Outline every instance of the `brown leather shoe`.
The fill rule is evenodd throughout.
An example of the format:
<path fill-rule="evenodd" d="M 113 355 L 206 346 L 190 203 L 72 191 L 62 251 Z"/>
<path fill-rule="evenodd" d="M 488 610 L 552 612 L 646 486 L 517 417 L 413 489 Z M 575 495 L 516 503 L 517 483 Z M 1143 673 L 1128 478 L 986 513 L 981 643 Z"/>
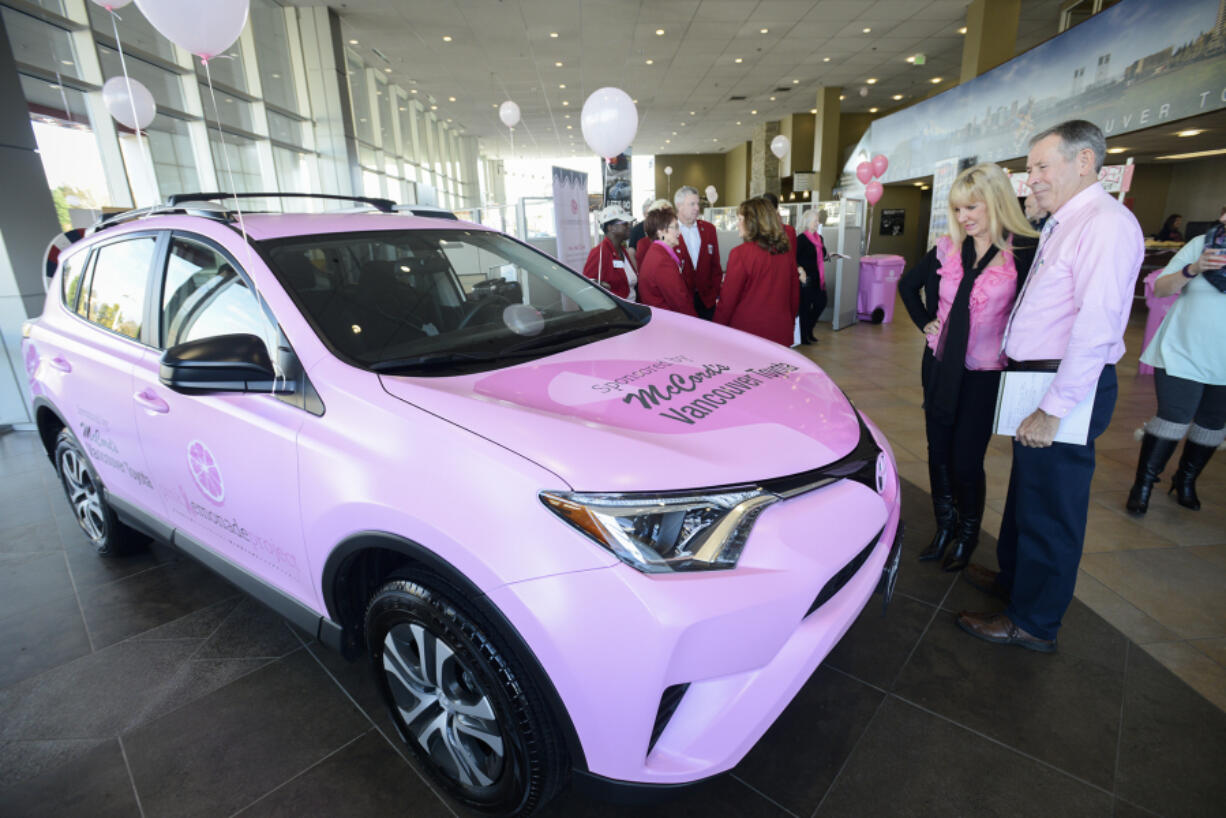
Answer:
<path fill-rule="evenodd" d="M 1010 602 L 1010 592 L 999 583 L 999 573 L 978 564 L 971 563 L 960 573 L 964 580 L 976 588 L 1006 602 Z"/>
<path fill-rule="evenodd" d="M 1004 613 L 991 614 L 963 611 L 958 615 L 957 625 L 969 634 L 985 641 L 997 644 L 1016 645 L 1030 650 L 1047 653 L 1056 652 L 1056 640 L 1041 639 L 1030 634 L 1018 626 Z"/>

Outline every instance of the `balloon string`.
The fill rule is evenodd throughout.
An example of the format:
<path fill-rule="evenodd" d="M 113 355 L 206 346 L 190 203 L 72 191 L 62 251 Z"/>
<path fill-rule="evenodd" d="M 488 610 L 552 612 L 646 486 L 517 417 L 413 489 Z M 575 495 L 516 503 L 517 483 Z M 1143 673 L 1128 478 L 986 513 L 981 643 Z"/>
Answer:
<path fill-rule="evenodd" d="M 125 86 L 130 103 L 133 123 L 136 133 L 136 137 L 141 153 L 144 171 L 150 173 L 152 178 L 153 170 L 152 163 L 144 141 L 141 137 L 141 129 L 137 112 L 130 79 L 122 46 L 117 23 L 119 16 L 114 10 L 108 8 L 111 18 L 117 48 L 121 63 L 121 67 L 125 81 Z"/>
<path fill-rule="evenodd" d="M 64 109 L 70 123 L 76 124 L 75 123 L 66 95 L 61 75 L 59 71 L 56 71 L 56 87 L 59 89 Z"/>
<path fill-rule="evenodd" d="M 200 57 L 205 69 L 207 82 L 214 111 L 215 123 L 221 144 L 223 158 L 230 187 L 234 194 L 239 193 L 222 128 L 219 109 L 211 75 L 210 62 L 208 58 Z M 252 284 L 256 298 L 262 308 L 260 313 L 265 317 L 266 327 L 272 337 L 263 339 L 270 350 L 280 350 L 279 331 L 269 316 L 269 306 L 259 290 L 258 285 L 252 277 Z M 252 247 L 246 229 L 240 199 L 236 197 L 233 202 L 247 257 L 246 264 L 250 269 L 252 260 Z M 280 355 L 270 355 L 274 369 L 274 381 L 269 392 L 274 395 L 278 382 L 287 381 L 286 376 L 280 364 Z"/>

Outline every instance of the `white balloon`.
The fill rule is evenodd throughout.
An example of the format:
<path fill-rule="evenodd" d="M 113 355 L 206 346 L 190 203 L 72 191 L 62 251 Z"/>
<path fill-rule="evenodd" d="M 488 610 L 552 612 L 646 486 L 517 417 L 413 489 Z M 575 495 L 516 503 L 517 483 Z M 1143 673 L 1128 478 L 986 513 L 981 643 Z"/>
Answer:
<path fill-rule="evenodd" d="M 137 80 L 114 77 L 107 80 L 102 89 L 103 101 L 108 111 L 114 119 L 130 129 L 145 130 L 156 116 L 156 106 L 153 96 L 145 86 Z"/>
<path fill-rule="evenodd" d="M 718 199 L 718 192 L 714 185 L 708 185 L 705 189 L 706 196 L 711 204 L 714 205 Z"/>
<path fill-rule="evenodd" d="M 664 172 L 666 176 L 671 176 L 673 172 L 673 170 L 671 166 L 666 166 L 663 171 Z"/>
<path fill-rule="evenodd" d="M 248 16 L 250 0 L 145 0 L 136 0 L 137 5 L 149 21 L 158 31 L 180 47 L 206 60 L 222 54 L 237 40 L 246 24 Z"/>
<path fill-rule="evenodd" d="M 787 154 L 790 147 L 790 143 L 789 138 L 781 134 L 774 137 L 770 144 L 770 150 L 777 158 L 781 159 Z"/>
<path fill-rule="evenodd" d="M 133 0 L 93 0 L 91 1 L 109 11 L 121 8 L 130 4 Z"/>
<path fill-rule="evenodd" d="M 502 103 L 499 108 L 499 116 L 501 120 L 508 128 L 512 128 L 520 121 L 521 113 L 519 106 L 514 101 L 508 100 Z"/>
<path fill-rule="evenodd" d="M 612 87 L 603 87 L 592 93 L 585 102 L 581 114 L 581 126 L 584 138 L 589 147 L 601 157 L 617 157 L 632 143 L 637 131 L 638 119 L 637 111 L 629 95 L 620 89 Z"/>

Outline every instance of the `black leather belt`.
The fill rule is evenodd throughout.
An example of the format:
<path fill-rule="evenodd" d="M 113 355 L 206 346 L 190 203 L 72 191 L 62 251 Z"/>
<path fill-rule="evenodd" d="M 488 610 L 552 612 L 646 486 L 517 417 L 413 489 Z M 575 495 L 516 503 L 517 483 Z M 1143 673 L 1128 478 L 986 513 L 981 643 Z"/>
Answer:
<path fill-rule="evenodd" d="M 1007 371 L 1057 372 L 1061 361 L 1057 359 L 1045 360 L 1038 360 L 1018 361 L 1011 358 L 1007 358 Z"/>

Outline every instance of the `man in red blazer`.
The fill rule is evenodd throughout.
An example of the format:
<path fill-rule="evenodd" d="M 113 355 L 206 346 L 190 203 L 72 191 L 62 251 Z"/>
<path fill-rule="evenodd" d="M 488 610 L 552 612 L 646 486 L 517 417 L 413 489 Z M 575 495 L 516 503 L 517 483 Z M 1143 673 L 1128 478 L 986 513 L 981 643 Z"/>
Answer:
<path fill-rule="evenodd" d="M 699 316 L 708 320 L 712 318 L 719 295 L 723 277 L 716 229 L 714 225 L 698 218 L 700 208 L 698 191 L 689 185 L 679 188 L 674 197 L 681 236 L 678 252 L 683 262 L 682 274 L 695 293 L 695 308 Z"/>

